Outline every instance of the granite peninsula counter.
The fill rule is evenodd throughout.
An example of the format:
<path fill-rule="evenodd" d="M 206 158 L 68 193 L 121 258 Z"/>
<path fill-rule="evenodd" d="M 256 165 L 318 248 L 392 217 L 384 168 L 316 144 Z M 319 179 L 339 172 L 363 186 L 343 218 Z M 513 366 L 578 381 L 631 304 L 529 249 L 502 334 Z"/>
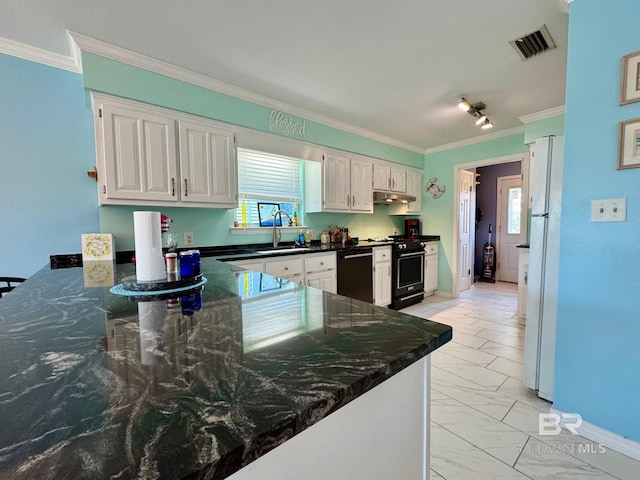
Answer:
<path fill-rule="evenodd" d="M 387 448 L 419 450 L 419 445 L 403 445 L 393 436 L 411 422 L 409 402 L 425 412 L 422 421 L 428 423 L 429 354 L 452 338 L 451 327 L 258 273 L 242 271 L 211 258 L 202 258 L 202 271 L 208 281 L 202 292 L 201 306 L 170 306 L 167 300 L 136 302 L 110 293 L 106 287 L 86 288 L 88 270 L 80 268 L 55 269 L 43 268 L 17 289 L 0 300 L 0 479 L 206 478 L 285 478 L 261 463 L 279 454 L 294 455 L 302 466 L 334 463 L 333 450 L 352 455 L 352 464 L 376 463 L 349 435 L 357 434 Z M 132 264 L 122 264 L 114 272 L 116 282 L 135 273 Z M 363 432 L 348 422 L 361 415 Z M 351 451 L 333 440 L 337 435 L 350 443 Z M 332 478 L 375 478 L 346 474 Z M 329 437 L 319 428 L 329 424 Z M 241 476 L 251 468 L 254 474 Z"/>

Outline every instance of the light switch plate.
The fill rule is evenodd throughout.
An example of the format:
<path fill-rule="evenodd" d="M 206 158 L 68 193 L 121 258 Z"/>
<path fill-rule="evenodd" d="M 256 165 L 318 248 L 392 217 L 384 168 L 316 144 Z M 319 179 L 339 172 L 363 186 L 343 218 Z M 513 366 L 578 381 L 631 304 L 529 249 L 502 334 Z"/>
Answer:
<path fill-rule="evenodd" d="M 193 232 L 185 232 L 184 235 L 184 242 L 185 246 L 193 246 L 194 244 L 194 236 Z"/>
<path fill-rule="evenodd" d="M 610 199 L 592 200 L 591 211 L 591 222 L 626 222 L 626 198 L 616 198 L 614 199 Z"/>

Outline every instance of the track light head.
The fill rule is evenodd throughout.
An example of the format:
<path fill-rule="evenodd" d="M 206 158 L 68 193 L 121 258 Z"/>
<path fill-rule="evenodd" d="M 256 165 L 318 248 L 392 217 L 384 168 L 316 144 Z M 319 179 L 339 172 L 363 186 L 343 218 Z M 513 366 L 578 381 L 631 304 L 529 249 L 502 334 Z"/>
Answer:
<path fill-rule="evenodd" d="M 488 129 L 493 127 L 493 124 L 482 111 L 487 106 L 482 102 L 478 102 L 472 105 L 471 102 L 462 96 L 457 106 L 462 110 L 465 111 L 475 118 L 475 125 L 479 126 L 483 129 Z"/>
<path fill-rule="evenodd" d="M 466 99 L 463 97 L 462 97 L 458 104 L 458 107 L 464 111 L 468 111 L 467 112 L 472 108 L 472 104 Z"/>
<path fill-rule="evenodd" d="M 479 115 L 477 118 L 475 122 L 475 125 L 478 126 L 482 125 L 487 119 L 487 116 L 483 114 L 479 113 L 477 114 Z"/>

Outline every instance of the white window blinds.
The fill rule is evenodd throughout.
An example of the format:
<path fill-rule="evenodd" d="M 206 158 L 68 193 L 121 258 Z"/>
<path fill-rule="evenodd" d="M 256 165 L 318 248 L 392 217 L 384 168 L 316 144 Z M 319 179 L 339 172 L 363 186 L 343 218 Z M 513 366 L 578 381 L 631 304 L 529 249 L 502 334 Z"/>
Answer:
<path fill-rule="evenodd" d="M 301 200 L 301 178 L 300 171 L 301 165 L 299 160 L 272 154 L 243 149 L 238 149 L 237 153 L 238 167 L 238 190 L 240 199 L 272 200 L 299 204 Z"/>

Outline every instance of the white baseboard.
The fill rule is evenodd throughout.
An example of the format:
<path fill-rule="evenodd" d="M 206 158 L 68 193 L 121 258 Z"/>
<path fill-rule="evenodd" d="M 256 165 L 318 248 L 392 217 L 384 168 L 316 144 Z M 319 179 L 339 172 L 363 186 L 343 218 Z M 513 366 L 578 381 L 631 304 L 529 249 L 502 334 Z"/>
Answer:
<path fill-rule="evenodd" d="M 605 429 L 585 421 L 583 421 L 582 425 L 576 430 L 580 435 L 590 440 L 603 445 L 631 458 L 640 461 L 640 442 L 629 439 Z M 550 412 L 558 414 L 562 417 L 563 413 L 551 407 Z"/>
<path fill-rule="evenodd" d="M 447 292 L 438 290 L 437 289 L 434 293 L 435 296 L 442 297 L 448 299 L 453 299 L 453 296 L 451 292 Z"/>

